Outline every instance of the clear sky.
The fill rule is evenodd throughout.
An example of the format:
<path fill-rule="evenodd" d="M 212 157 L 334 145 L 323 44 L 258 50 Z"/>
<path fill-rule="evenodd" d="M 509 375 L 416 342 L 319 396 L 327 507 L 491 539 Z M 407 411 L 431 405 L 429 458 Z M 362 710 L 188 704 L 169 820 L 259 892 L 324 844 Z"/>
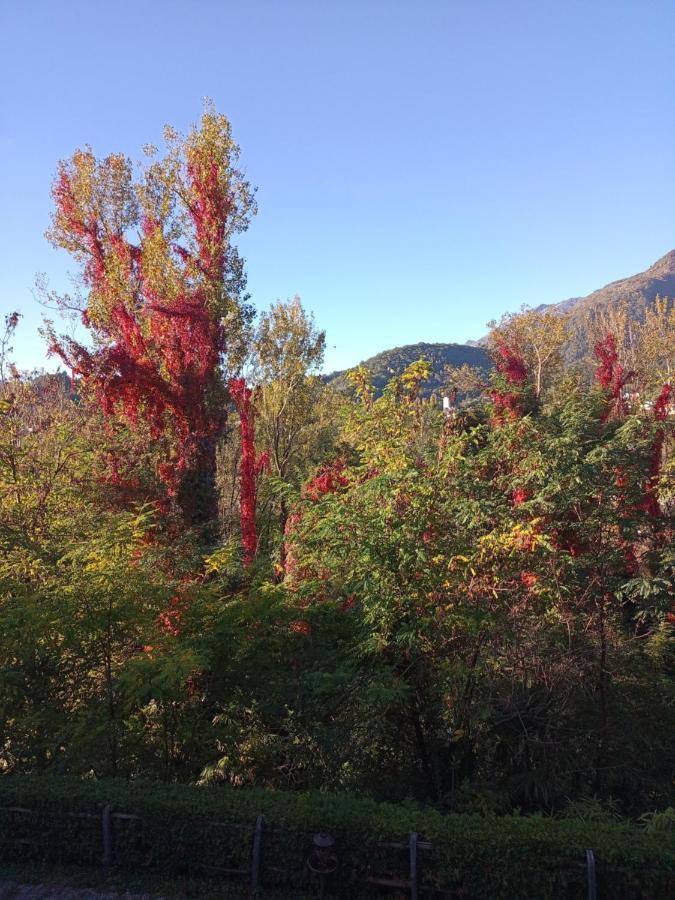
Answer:
<path fill-rule="evenodd" d="M 58 160 L 88 142 L 100 156 L 114 150 L 139 158 L 143 143 L 159 143 L 164 122 L 185 130 L 199 116 L 204 95 L 230 118 L 249 178 L 258 188 L 259 215 L 239 244 L 248 262 L 249 286 L 257 307 L 298 293 L 328 334 L 327 370 L 348 366 L 379 350 L 416 341 L 459 341 L 480 337 L 488 320 L 525 303 L 551 302 L 586 293 L 614 279 L 641 271 L 675 245 L 675 3 L 670 0 L 395 0 L 100 0 L 0 0 L 0 312 L 18 308 L 26 315 L 15 346 L 20 366 L 42 365 L 44 351 L 36 332 L 42 312 L 30 292 L 37 272 L 46 272 L 53 287 L 67 287 L 68 257 L 49 248 L 44 236 L 50 213 L 50 185 Z"/>

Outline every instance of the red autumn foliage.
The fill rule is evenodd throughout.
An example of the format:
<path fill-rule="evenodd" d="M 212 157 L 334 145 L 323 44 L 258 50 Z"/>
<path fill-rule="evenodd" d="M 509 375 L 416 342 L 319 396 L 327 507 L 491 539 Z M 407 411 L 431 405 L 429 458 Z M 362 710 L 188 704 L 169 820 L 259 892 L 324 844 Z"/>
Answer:
<path fill-rule="evenodd" d="M 605 422 L 612 418 L 619 418 L 625 414 L 627 408 L 624 393 L 625 386 L 633 377 L 635 373 L 630 371 L 626 371 L 620 363 L 616 339 L 613 334 L 609 334 L 602 340 L 597 342 L 594 347 L 594 352 L 599 362 L 595 375 L 598 382 L 609 394 L 608 402 L 601 420 Z"/>
<path fill-rule="evenodd" d="M 239 416 L 240 426 L 241 456 L 239 468 L 240 482 L 240 517 L 244 565 L 249 566 L 255 557 L 257 549 L 257 534 L 255 518 L 257 497 L 257 480 L 263 470 L 269 469 L 269 455 L 266 451 L 256 458 L 255 441 L 255 411 L 252 402 L 252 389 L 247 387 L 243 377 L 229 380 L 229 388 L 231 397 Z"/>
<path fill-rule="evenodd" d="M 509 392 L 493 391 L 492 395 L 494 403 L 499 415 L 505 414 L 510 419 L 516 419 L 521 411 L 521 405 L 520 398 L 516 394 Z"/>
<path fill-rule="evenodd" d="M 513 489 L 511 498 L 512 500 L 512 506 L 516 507 L 527 501 L 531 497 L 531 493 L 528 489 L 521 487 Z"/>
<path fill-rule="evenodd" d="M 349 482 L 343 473 L 345 469 L 345 460 L 338 459 L 332 463 L 323 467 L 319 472 L 306 486 L 303 493 L 303 498 L 318 502 L 321 496 L 337 492 L 342 487 L 348 486 Z"/>
<path fill-rule="evenodd" d="M 181 633 L 184 613 L 186 605 L 185 599 L 176 594 L 170 599 L 168 608 L 160 613 L 158 617 L 158 622 L 163 632 L 172 636 L 177 636 Z"/>
<path fill-rule="evenodd" d="M 654 416 L 657 422 L 663 422 L 667 419 L 671 402 L 672 388 L 670 382 L 663 385 L 659 395 L 654 404 Z"/>
<path fill-rule="evenodd" d="M 504 379 L 509 387 L 515 388 L 517 390 L 492 390 L 491 395 L 496 410 L 495 425 L 504 417 L 511 420 L 516 420 L 523 412 L 523 400 L 522 389 L 528 381 L 527 367 L 521 353 L 503 343 L 498 343 L 496 351 L 495 367 L 497 371 Z"/>
<path fill-rule="evenodd" d="M 309 481 L 302 493 L 302 498 L 316 503 L 323 496 L 334 493 L 341 489 L 349 486 L 349 480 L 344 474 L 346 467 L 345 460 L 338 458 L 333 462 L 322 467 L 314 478 Z M 295 507 L 291 512 L 286 522 L 284 533 L 284 546 L 283 550 L 284 568 L 286 575 L 298 574 L 296 570 L 296 562 L 292 547 L 292 533 L 301 520 L 302 516 L 300 509 Z M 376 469 L 372 469 L 374 475 L 378 474 Z"/>
<path fill-rule="evenodd" d="M 133 426 L 141 418 L 149 425 L 153 439 L 169 438 L 168 456 L 158 467 L 158 474 L 170 494 L 176 494 L 186 471 L 210 477 L 215 470 L 215 442 L 225 423 L 219 364 L 226 345 L 222 317 L 210 304 L 210 293 L 223 283 L 225 272 L 225 233 L 232 202 L 219 186 L 217 166 L 196 154 L 187 167 L 188 214 L 196 235 L 197 256 L 163 235 L 161 222 L 145 217 L 138 246 L 130 242 L 122 230 L 110 235 L 109 226 L 81 209 L 72 166 L 62 165 L 52 192 L 61 229 L 75 239 L 85 255 L 84 283 L 108 314 L 95 320 L 100 346 L 94 352 L 75 342 L 52 339 L 50 351 L 57 354 L 74 373 L 93 386 L 104 414 L 122 413 Z M 175 291 L 159 296 L 152 270 L 154 263 L 151 244 L 159 240 L 167 249 L 168 258 L 176 273 Z M 212 512 L 185 510 L 187 518 L 209 518 Z M 86 327 L 92 323 L 86 310 L 81 316 Z"/>
<path fill-rule="evenodd" d="M 525 385 L 528 375 L 525 363 L 521 355 L 515 350 L 502 343 L 497 346 L 497 355 L 496 366 L 497 370 L 500 374 L 504 375 L 509 384 L 516 385 Z"/>
<path fill-rule="evenodd" d="M 531 590 L 535 587 L 539 580 L 538 574 L 528 571 L 522 571 L 520 574 L 520 580 L 522 584 L 527 590 Z"/>

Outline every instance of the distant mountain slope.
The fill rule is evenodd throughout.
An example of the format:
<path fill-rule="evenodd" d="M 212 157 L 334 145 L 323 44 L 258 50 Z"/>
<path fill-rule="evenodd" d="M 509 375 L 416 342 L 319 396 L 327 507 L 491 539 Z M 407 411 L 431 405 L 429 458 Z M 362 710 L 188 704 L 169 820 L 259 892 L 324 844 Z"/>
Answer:
<path fill-rule="evenodd" d="M 675 298 L 675 250 L 668 253 L 642 273 L 612 282 L 584 297 L 571 298 L 555 304 L 542 304 L 537 310 L 552 310 L 570 314 L 572 333 L 566 355 L 570 361 L 581 359 L 590 351 L 586 322 L 589 316 L 594 317 L 625 303 L 630 316 L 635 319 L 643 318 L 645 308 L 652 304 L 657 296 Z M 488 371 L 492 366 L 485 348 L 485 336 L 478 341 L 465 344 L 443 343 L 417 343 L 384 351 L 362 362 L 372 373 L 378 394 L 393 376 L 401 374 L 406 367 L 421 357 L 427 357 L 432 363 L 432 376 L 425 389 L 426 396 L 445 387 L 444 372 L 447 365 L 459 366 L 465 363 Z M 345 371 L 338 371 L 325 376 L 325 380 L 344 390 L 349 389 Z"/>
<path fill-rule="evenodd" d="M 584 297 L 573 297 L 557 303 L 543 304 L 533 308 L 538 312 L 549 311 L 569 314 L 572 331 L 572 337 L 568 345 L 566 355 L 570 362 L 577 360 L 585 356 L 590 350 L 586 324 L 588 317 L 593 318 L 606 312 L 611 308 L 617 309 L 620 305 L 625 304 L 630 317 L 639 320 L 643 318 L 645 308 L 653 304 L 656 297 L 675 298 L 675 249 L 666 254 L 645 271 L 629 277 L 612 282 Z M 474 347 L 485 347 L 487 343 L 487 334 L 475 341 L 469 341 L 468 345 Z"/>
<path fill-rule="evenodd" d="M 444 371 L 447 365 L 459 366 L 466 364 L 488 370 L 491 366 L 490 358 L 483 348 L 453 343 L 426 343 L 422 342 L 395 348 L 380 353 L 366 360 L 362 364 L 373 374 L 373 382 L 379 394 L 390 379 L 396 375 L 400 375 L 408 365 L 423 357 L 430 361 L 432 369 L 431 377 L 424 387 L 425 396 L 445 387 Z M 349 387 L 345 370 L 332 373 L 326 376 L 326 381 L 333 384 L 338 389 L 345 390 Z"/>
<path fill-rule="evenodd" d="M 657 296 L 675 298 L 675 250 L 668 253 L 642 273 L 612 282 L 584 297 L 569 299 L 556 304 L 542 305 L 536 309 L 543 310 L 555 310 L 570 314 L 573 336 L 568 349 L 569 359 L 578 359 L 586 354 L 589 349 L 585 323 L 588 316 L 594 317 L 602 314 L 612 307 L 616 308 L 625 302 L 630 317 L 638 320 L 643 317 L 645 308 L 652 304 Z"/>

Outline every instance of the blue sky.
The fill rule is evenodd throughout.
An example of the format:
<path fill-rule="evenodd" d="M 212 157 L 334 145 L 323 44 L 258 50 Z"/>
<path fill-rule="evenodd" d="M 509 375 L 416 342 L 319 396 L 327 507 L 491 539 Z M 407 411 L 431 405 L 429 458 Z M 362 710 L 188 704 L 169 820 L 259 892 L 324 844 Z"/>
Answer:
<path fill-rule="evenodd" d="M 421 340 L 462 342 L 482 335 L 486 321 L 524 303 L 551 302 L 586 293 L 607 282 L 642 270 L 675 245 L 675 3 L 652 0 L 490 2 L 486 0 L 307 0 L 78 1 L 0 0 L 0 311 L 19 308 L 25 315 L 16 343 L 16 360 L 25 367 L 44 364 L 44 350 L 36 332 L 42 313 L 31 294 L 36 272 L 46 272 L 53 288 L 67 287 L 68 258 L 50 248 L 44 237 L 50 210 L 49 188 L 58 160 L 88 142 L 100 156 L 114 150 L 139 158 L 142 144 L 159 141 L 164 122 L 185 130 L 199 115 L 206 95 L 230 118 L 250 181 L 258 186 L 259 215 L 239 244 L 247 261 L 250 289 L 257 307 L 298 293 L 327 333 L 327 370 L 344 367 L 382 349 Z"/>

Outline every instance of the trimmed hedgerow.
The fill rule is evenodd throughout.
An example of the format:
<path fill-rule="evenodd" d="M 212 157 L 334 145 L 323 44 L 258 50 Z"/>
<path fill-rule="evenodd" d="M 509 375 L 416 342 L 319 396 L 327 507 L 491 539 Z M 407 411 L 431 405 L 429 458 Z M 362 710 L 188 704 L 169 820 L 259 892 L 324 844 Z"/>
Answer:
<path fill-rule="evenodd" d="M 47 863 L 89 865 L 102 863 L 101 813 L 104 807 L 138 818 L 113 817 L 115 865 L 135 871 L 140 867 L 178 873 L 241 869 L 243 879 L 250 870 L 255 819 L 262 813 L 265 824 L 262 845 L 262 880 L 267 884 L 300 881 L 313 833 L 324 830 L 334 835 L 340 862 L 338 876 L 331 881 L 330 892 L 355 898 L 368 896 L 367 876 L 407 877 L 408 851 L 377 846 L 382 841 L 406 842 L 411 831 L 433 844 L 433 850 L 419 850 L 421 895 L 430 897 L 437 890 L 451 897 L 503 899 L 584 897 L 586 884 L 585 851 L 593 848 L 596 860 L 599 900 L 657 899 L 675 896 L 675 835 L 671 832 L 651 833 L 630 824 L 558 820 L 542 817 L 482 817 L 475 815 L 446 815 L 410 804 L 393 805 L 345 795 L 322 793 L 293 793 L 221 786 L 197 787 L 114 780 L 79 780 L 71 777 L 7 776 L 0 778 L 0 856 L 6 860 Z"/>

